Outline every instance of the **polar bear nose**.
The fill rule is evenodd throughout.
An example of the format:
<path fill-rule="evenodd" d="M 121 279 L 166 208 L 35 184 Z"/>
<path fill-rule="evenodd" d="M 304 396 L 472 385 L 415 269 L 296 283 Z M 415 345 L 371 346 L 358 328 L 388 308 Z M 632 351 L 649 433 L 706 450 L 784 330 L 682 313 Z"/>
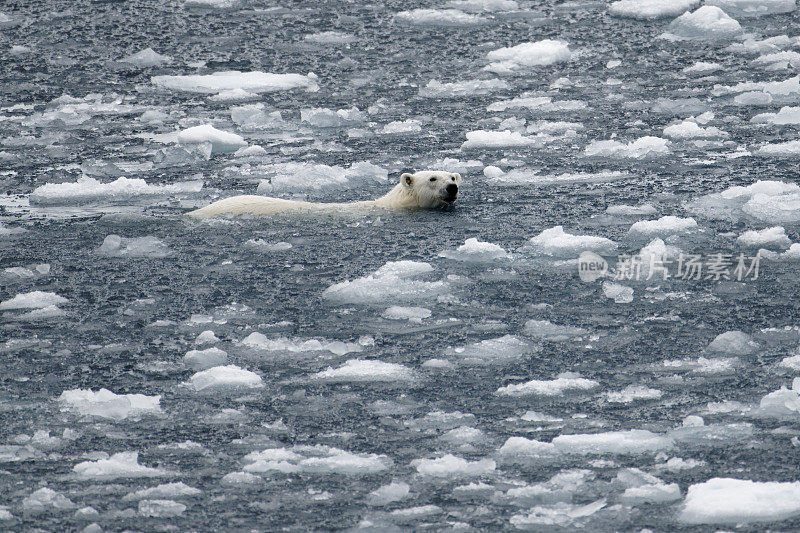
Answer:
<path fill-rule="evenodd" d="M 454 197 L 457 195 L 458 191 L 458 186 L 454 184 L 451 183 L 446 186 L 445 190 L 449 196 Z"/>

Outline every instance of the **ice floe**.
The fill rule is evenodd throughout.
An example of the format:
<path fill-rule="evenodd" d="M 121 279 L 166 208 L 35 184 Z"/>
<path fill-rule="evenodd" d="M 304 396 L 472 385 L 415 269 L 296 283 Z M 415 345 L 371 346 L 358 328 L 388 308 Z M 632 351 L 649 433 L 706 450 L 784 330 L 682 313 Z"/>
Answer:
<path fill-rule="evenodd" d="M 250 473 L 301 473 L 357 475 L 371 475 L 380 473 L 392 467 L 394 462 L 387 456 L 367 453 L 354 453 L 333 447 L 322 445 L 311 446 L 305 445 L 298 445 L 290 448 L 271 448 L 249 454 L 244 457 L 244 471 Z"/>
<path fill-rule="evenodd" d="M 601 254 L 613 254 L 617 248 L 617 244 L 609 239 L 596 236 L 571 234 L 564 231 L 563 226 L 556 226 L 545 230 L 530 239 L 523 248 L 523 251 L 556 258 L 577 258 L 582 252 L 589 251 Z"/>
<path fill-rule="evenodd" d="M 692 12 L 687 12 L 672 21 L 667 28 L 667 32 L 661 36 L 671 40 L 729 40 L 740 36 L 743 30 L 738 22 L 729 16 L 719 7 L 704 5 Z"/>
<path fill-rule="evenodd" d="M 511 109 L 527 109 L 535 112 L 548 113 L 571 112 L 582 111 L 589 108 L 588 104 L 581 100 L 558 100 L 554 101 L 551 96 L 545 96 L 527 93 L 522 95 L 508 100 L 503 100 L 490 104 L 486 109 L 491 112 L 502 112 Z"/>
<path fill-rule="evenodd" d="M 628 230 L 628 235 L 635 237 L 643 237 L 650 238 L 658 235 L 662 236 L 683 233 L 691 231 L 697 228 L 697 223 L 695 219 L 691 217 L 685 218 L 668 215 L 655 220 L 647 220 L 635 222 Z"/>
<path fill-rule="evenodd" d="M 538 174 L 535 170 L 525 169 L 513 169 L 507 172 L 491 172 L 487 175 L 489 183 L 499 186 L 526 186 L 541 187 L 588 183 L 609 183 L 629 177 L 628 173 L 620 171 L 583 172 L 554 174 Z"/>
<path fill-rule="evenodd" d="M 781 226 L 776 226 L 759 230 L 749 230 L 742 233 L 737 239 L 737 243 L 750 247 L 768 247 L 787 248 L 792 244 L 789 238 L 786 234 L 785 228 Z"/>
<path fill-rule="evenodd" d="M 228 361 L 227 353 L 223 350 L 215 347 L 211 347 L 203 350 L 191 350 L 186 353 L 183 358 L 184 364 L 193 370 L 198 371 L 204 370 L 215 367 L 225 365 Z"/>
<path fill-rule="evenodd" d="M 794 378 L 791 390 L 783 386 L 778 390 L 764 396 L 761 400 L 758 407 L 753 411 L 752 415 L 762 418 L 774 418 L 784 420 L 796 420 L 800 419 L 800 378 Z"/>
<path fill-rule="evenodd" d="M 74 509 L 78 506 L 64 495 L 48 487 L 42 487 L 29 495 L 22 500 L 22 509 L 27 514 L 32 514 L 49 513 Z"/>
<path fill-rule="evenodd" d="M 360 352 L 363 350 L 363 345 L 356 343 L 352 343 L 321 338 L 319 339 L 309 339 L 280 337 L 272 339 L 259 332 L 253 332 L 241 341 L 241 346 L 262 352 L 286 353 L 293 354 L 315 352 L 329 352 L 336 355 L 344 355 L 349 353 Z"/>
<path fill-rule="evenodd" d="M 124 420 L 137 420 L 146 415 L 161 415 L 163 412 L 160 405 L 161 395 L 150 396 L 139 394 L 116 394 L 104 387 L 95 392 L 91 389 L 73 389 L 62 392 L 58 399 L 62 411 L 67 411 L 84 416 L 104 418 L 117 421 Z"/>
<path fill-rule="evenodd" d="M 418 278 L 433 272 L 433 267 L 428 263 L 404 260 L 387 263 L 370 275 L 350 281 L 346 281 L 332 285 L 323 291 L 322 297 L 334 303 L 341 304 L 382 304 L 392 302 L 405 302 L 430 299 L 449 293 L 452 288 L 450 283 L 444 280 L 436 281 L 425 281 Z"/>
<path fill-rule="evenodd" d="M 539 41 L 522 43 L 515 46 L 501 48 L 488 53 L 487 58 L 490 62 L 485 70 L 501 74 L 509 74 L 534 68 L 568 61 L 573 57 L 573 53 L 566 42 L 559 40 L 546 39 Z"/>
<path fill-rule="evenodd" d="M 495 471 L 496 465 L 495 461 L 491 459 L 483 459 L 475 461 L 471 461 L 452 455 L 448 454 L 439 458 L 431 459 L 417 459 L 411 462 L 411 466 L 416 468 L 418 474 L 428 477 L 443 478 L 448 478 L 471 477 L 491 474 Z"/>
<path fill-rule="evenodd" d="M 306 75 L 294 74 L 278 74 L 255 71 L 251 72 L 225 71 L 206 75 L 170 75 L 154 76 L 151 80 L 156 86 L 175 91 L 183 91 L 197 93 L 218 93 L 229 90 L 239 89 L 255 93 L 264 93 L 301 88 L 311 92 L 317 91 L 319 87 L 316 82 L 317 76 L 313 74 Z"/>
<path fill-rule="evenodd" d="M 724 138 L 728 136 L 727 133 L 713 126 L 703 127 L 699 126 L 696 121 L 686 120 L 682 122 L 670 125 L 664 128 L 663 133 L 666 137 L 677 140 L 694 139 L 701 139 Z"/>
<path fill-rule="evenodd" d="M 563 373 L 551 380 L 531 380 L 527 382 L 516 384 L 512 384 L 499 388 L 495 393 L 502 396 L 512 396 L 512 397 L 533 395 L 546 396 L 561 396 L 568 392 L 577 392 L 590 390 L 595 388 L 600 385 L 597 381 L 581 377 L 577 374 L 573 373 Z"/>
<path fill-rule="evenodd" d="M 751 120 L 752 123 L 767 123 L 777 125 L 800 125 L 800 107 L 788 106 L 784 106 L 776 113 L 764 113 L 753 116 Z"/>
<path fill-rule="evenodd" d="M 97 250 L 97 254 L 108 257 L 139 257 L 164 258 L 169 256 L 173 253 L 166 244 L 155 236 L 149 236 L 133 238 L 127 238 L 114 234 L 106 236 L 102 244 Z"/>
<path fill-rule="evenodd" d="M 119 452 L 105 459 L 99 459 L 95 461 L 86 461 L 77 464 L 73 467 L 73 471 L 79 479 L 104 481 L 125 478 L 139 478 L 160 477 L 170 474 L 166 470 L 144 466 L 138 463 L 138 452 Z"/>
<path fill-rule="evenodd" d="M 760 349 L 760 345 L 754 341 L 752 337 L 741 331 L 728 331 L 717 336 L 709 345 L 706 350 L 713 352 L 739 356 L 749 355 L 756 352 Z"/>
<path fill-rule="evenodd" d="M 743 479 L 723 478 L 712 478 L 705 482 L 694 484 L 689 487 L 679 515 L 679 521 L 689 524 L 742 524 L 764 522 L 776 522 L 800 515 L 800 482 L 761 482 Z"/>
<path fill-rule="evenodd" d="M 590 332 L 583 328 L 572 326 L 555 324 L 547 320 L 537 320 L 533 319 L 526 321 L 523 331 L 525 335 L 531 337 L 552 342 L 561 342 L 586 335 Z"/>
<path fill-rule="evenodd" d="M 514 11 L 520 8 L 517 0 L 450 0 L 445 7 L 472 13 L 488 12 L 493 13 Z"/>
<path fill-rule="evenodd" d="M 480 241 L 476 238 L 468 238 L 465 243 L 454 250 L 447 250 L 439 253 L 440 257 L 458 261 L 473 263 L 491 263 L 500 260 L 504 260 L 511 259 L 511 255 L 500 246 L 496 244 L 488 242 Z"/>
<path fill-rule="evenodd" d="M 381 316 L 384 318 L 392 320 L 407 320 L 411 322 L 420 323 L 425 319 L 430 317 L 432 314 L 431 310 L 426 308 L 418 307 L 391 306 L 384 311 Z"/>
<path fill-rule="evenodd" d="M 132 65 L 141 68 L 147 68 L 158 67 L 171 62 L 172 58 L 168 56 L 159 54 L 151 48 L 147 48 L 138 52 L 125 57 L 119 62 Z"/>
<path fill-rule="evenodd" d="M 623 17 L 628 17 L 643 20 L 649 20 L 668 17 L 675 17 L 699 6 L 701 2 L 697 0 L 619 0 L 609 4 L 609 13 L 616 16 Z"/>
<path fill-rule="evenodd" d="M 463 26 L 478 25 L 487 22 L 485 18 L 455 9 L 439 9 L 419 8 L 414 10 L 398 12 L 395 16 L 395 20 L 402 23 L 413 25 L 452 26 Z"/>
<path fill-rule="evenodd" d="M 51 205 L 97 202 L 112 202 L 129 199 L 141 196 L 167 196 L 180 193 L 188 193 L 199 192 L 203 186 L 203 181 L 188 181 L 162 185 L 150 185 L 144 179 L 121 177 L 109 183 L 104 183 L 94 178 L 88 177 L 81 177 L 76 182 L 56 183 L 49 183 L 38 187 L 30 194 L 29 199 L 32 204 Z"/>
<path fill-rule="evenodd" d="M 145 517 L 162 518 L 168 518 L 180 516 L 188 507 L 181 503 L 170 500 L 163 499 L 151 500 L 149 499 L 139 500 L 138 507 L 138 514 Z"/>
<path fill-rule="evenodd" d="M 603 158 L 643 159 L 663 156 L 670 153 L 670 142 L 662 138 L 651 136 L 646 136 L 626 143 L 614 140 L 607 140 L 593 141 L 584 149 L 584 157 Z"/>
<path fill-rule="evenodd" d="M 641 385 L 630 385 L 619 391 L 610 391 L 603 393 L 603 398 L 610 403 L 631 403 L 638 400 L 646 400 L 659 399 L 663 394 L 661 390 L 651 388 Z"/>
<path fill-rule="evenodd" d="M 417 380 L 416 372 L 404 365 L 374 360 L 360 360 L 352 359 L 347 361 L 341 366 L 337 368 L 330 367 L 311 376 L 311 380 L 331 383 L 364 382 L 412 382 Z"/>
<path fill-rule="evenodd" d="M 198 393 L 208 394 L 219 393 L 234 393 L 263 388 L 264 384 L 262 378 L 257 374 L 234 365 L 227 365 L 214 367 L 195 373 L 185 385 L 191 390 Z"/>
<path fill-rule="evenodd" d="M 367 504 L 371 506 L 384 506 L 404 499 L 409 495 L 410 487 L 407 483 L 401 482 L 394 482 L 384 485 L 369 493 L 367 500 Z"/>
<path fill-rule="evenodd" d="M 187 485 L 182 482 L 173 482 L 159 485 L 151 488 L 134 491 L 129 493 L 122 498 L 123 501 L 137 501 L 147 499 L 172 499 L 198 496 L 202 494 L 201 490 Z"/>
<path fill-rule="evenodd" d="M 506 335 L 502 337 L 480 341 L 463 346 L 447 349 L 446 354 L 461 363 L 467 365 L 488 365 L 508 363 L 519 360 L 535 352 L 537 348 L 527 341 L 512 335 Z"/>
<path fill-rule="evenodd" d="M 19 294 L 7 300 L 0 302 L 0 310 L 42 309 L 52 306 L 56 306 L 66 304 L 69 300 L 53 292 L 37 291 Z"/>
<path fill-rule="evenodd" d="M 510 85 L 503 80 L 495 79 L 489 79 L 487 80 L 472 80 L 444 83 L 437 80 L 431 80 L 423 87 L 419 87 L 419 96 L 427 98 L 450 98 L 471 97 L 493 93 L 499 91 L 510 89 Z"/>
<path fill-rule="evenodd" d="M 674 441 L 670 438 L 644 430 L 621 430 L 590 434 L 580 434 L 560 435 L 554 438 L 552 444 L 559 453 L 586 455 L 601 454 L 621 454 L 625 455 L 657 452 L 667 450 L 673 447 Z"/>
<path fill-rule="evenodd" d="M 240 148 L 247 145 L 247 142 L 240 136 L 236 134 L 219 130 L 208 124 L 191 127 L 181 131 L 177 135 L 177 139 L 180 144 L 189 145 L 211 143 L 211 154 L 224 153 L 230 153 L 235 152 Z"/>
<path fill-rule="evenodd" d="M 796 10 L 796 0 L 706 0 L 705 4 L 709 6 L 715 6 L 720 8 L 733 17 L 739 17 L 743 18 L 788 13 Z"/>
<path fill-rule="evenodd" d="M 355 162 L 348 168 L 312 163 L 281 163 L 258 169 L 263 178 L 257 189 L 259 193 L 269 193 L 281 191 L 291 192 L 300 191 L 313 191 L 371 183 L 386 183 L 388 175 L 388 170 L 368 162 Z"/>

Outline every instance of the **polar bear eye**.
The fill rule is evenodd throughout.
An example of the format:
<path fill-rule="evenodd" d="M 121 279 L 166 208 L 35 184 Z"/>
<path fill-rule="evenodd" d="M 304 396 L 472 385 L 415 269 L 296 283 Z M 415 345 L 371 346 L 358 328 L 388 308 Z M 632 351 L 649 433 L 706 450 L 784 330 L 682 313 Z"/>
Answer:
<path fill-rule="evenodd" d="M 436 177 L 431 177 L 429 181 L 431 182 L 435 182 L 436 181 Z"/>

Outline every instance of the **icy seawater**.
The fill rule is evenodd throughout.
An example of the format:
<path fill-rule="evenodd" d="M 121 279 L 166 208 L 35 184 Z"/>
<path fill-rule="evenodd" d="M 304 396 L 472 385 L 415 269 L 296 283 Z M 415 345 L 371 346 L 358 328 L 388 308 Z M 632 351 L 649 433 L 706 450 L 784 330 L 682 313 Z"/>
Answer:
<path fill-rule="evenodd" d="M 0 4 L 0 414 L 0 530 L 17 531 L 485 531 L 800 530 L 800 140 L 800 23 L 794 0 L 567 1 L 479 0 L 368 2 L 241 0 L 9 1 Z M 456 204 L 440 211 L 350 210 L 193 220 L 187 212 L 233 194 L 255 194 L 318 202 L 373 200 L 390 190 L 404 173 L 427 168 L 458 172 L 464 177 Z"/>

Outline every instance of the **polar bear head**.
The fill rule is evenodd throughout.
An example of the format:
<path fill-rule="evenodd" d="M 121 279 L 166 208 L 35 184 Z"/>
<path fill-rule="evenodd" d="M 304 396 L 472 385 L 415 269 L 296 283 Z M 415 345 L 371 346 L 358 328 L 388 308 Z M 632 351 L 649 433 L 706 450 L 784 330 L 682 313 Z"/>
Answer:
<path fill-rule="evenodd" d="M 456 200 L 461 180 L 460 174 L 441 171 L 421 171 L 413 174 L 403 173 L 400 178 L 400 183 L 414 199 L 417 207 L 429 209 L 453 204 Z"/>

